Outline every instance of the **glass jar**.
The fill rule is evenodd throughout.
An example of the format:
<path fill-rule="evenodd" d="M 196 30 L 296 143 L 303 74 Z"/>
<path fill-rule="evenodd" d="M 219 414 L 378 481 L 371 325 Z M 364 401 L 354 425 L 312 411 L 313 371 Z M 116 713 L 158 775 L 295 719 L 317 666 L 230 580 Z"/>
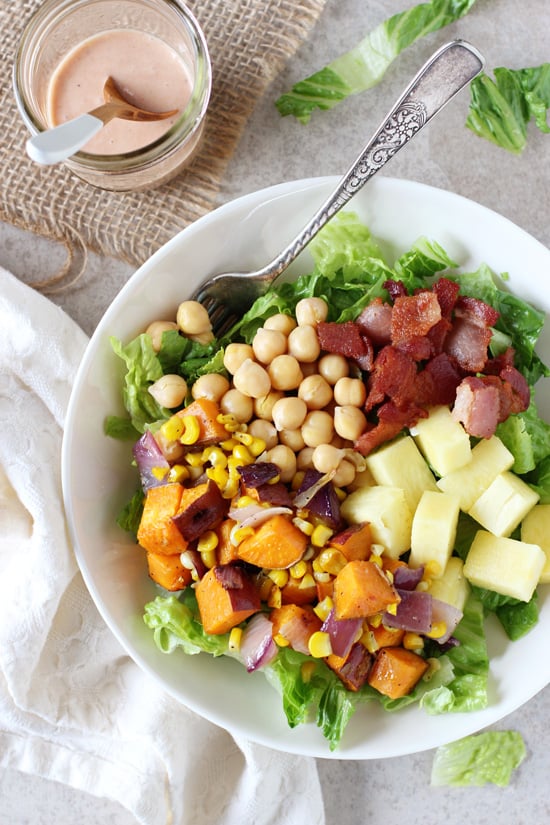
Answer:
<path fill-rule="evenodd" d="M 189 101 L 170 128 L 159 138 L 145 147 L 121 154 L 93 154 L 80 150 L 64 163 L 78 177 L 97 187 L 117 191 L 137 190 L 157 186 L 175 176 L 188 163 L 198 147 L 203 132 L 211 88 L 211 68 L 207 45 L 203 33 L 191 12 L 178 0 L 45 0 L 24 29 L 15 60 L 13 78 L 15 96 L 20 113 L 31 135 L 48 129 L 47 104 L 49 85 L 54 71 L 70 51 L 89 38 L 106 31 L 132 29 L 157 37 L 177 53 L 188 69 L 192 89 Z"/>

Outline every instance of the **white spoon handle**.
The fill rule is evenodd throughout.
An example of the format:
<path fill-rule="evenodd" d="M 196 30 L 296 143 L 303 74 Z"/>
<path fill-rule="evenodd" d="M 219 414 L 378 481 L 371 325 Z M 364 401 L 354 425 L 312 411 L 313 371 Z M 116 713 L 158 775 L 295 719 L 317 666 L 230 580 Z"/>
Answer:
<path fill-rule="evenodd" d="M 32 160 L 40 164 L 49 165 L 64 161 L 84 146 L 104 126 L 104 122 L 90 113 L 86 113 L 72 120 L 33 136 L 26 142 L 26 149 L 29 156 Z"/>

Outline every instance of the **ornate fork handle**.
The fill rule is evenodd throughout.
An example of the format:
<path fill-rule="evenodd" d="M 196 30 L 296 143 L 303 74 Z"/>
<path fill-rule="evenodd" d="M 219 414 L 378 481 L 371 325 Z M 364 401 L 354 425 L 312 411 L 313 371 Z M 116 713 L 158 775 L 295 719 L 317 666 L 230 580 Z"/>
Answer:
<path fill-rule="evenodd" d="M 436 51 L 411 82 L 334 191 L 299 234 L 275 259 L 258 272 L 257 276 L 270 282 L 283 272 L 319 231 L 355 194 L 378 171 L 460 91 L 483 69 L 484 58 L 471 44 L 461 40 L 454 40 Z"/>

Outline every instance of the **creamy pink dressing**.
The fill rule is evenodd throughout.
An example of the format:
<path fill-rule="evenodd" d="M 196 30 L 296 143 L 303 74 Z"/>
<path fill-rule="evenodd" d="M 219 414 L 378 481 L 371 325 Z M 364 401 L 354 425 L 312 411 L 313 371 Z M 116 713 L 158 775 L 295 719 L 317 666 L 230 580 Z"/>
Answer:
<path fill-rule="evenodd" d="M 95 108 L 103 103 L 103 86 L 108 76 L 112 76 L 118 88 L 128 101 L 151 111 L 182 110 L 189 101 L 192 91 L 192 81 L 186 63 L 172 48 L 155 36 L 140 31 L 128 29 L 105 31 L 82 42 L 65 57 L 53 73 L 49 86 L 47 103 L 49 124 L 57 125 Z M 106 125 L 85 147 L 85 151 L 96 154 L 119 154 L 142 148 L 162 136 L 177 119 L 176 115 L 168 119 L 143 123 L 115 119 Z"/>

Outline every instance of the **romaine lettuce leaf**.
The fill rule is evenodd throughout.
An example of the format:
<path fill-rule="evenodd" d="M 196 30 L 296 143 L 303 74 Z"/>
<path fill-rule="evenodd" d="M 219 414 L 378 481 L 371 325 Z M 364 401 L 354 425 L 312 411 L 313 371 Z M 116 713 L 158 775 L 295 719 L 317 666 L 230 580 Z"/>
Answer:
<path fill-rule="evenodd" d="M 424 35 L 438 30 L 457 20 L 468 12 L 476 0 L 431 0 L 396 14 L 382 22 L 352 49 L 339 57 L 317 72 L 292 87 L 291 91 L 280 96 L 275 105 L 282 116 L 293 115 L 303 123 L 307 123 L 315 109 L 324 110 L 331 109 L 349 96 L 365 91 L 378 83 L 394 60 L 402 51 Z"/>
<path fill-rule="evenodd" d="M 147 424 L 153 421 L 169 417 L 170 412 L 159 405 L 148 391 L 149 386 L 164 374 L 159 360 L 152 346 L 151 337 L 144 333 L 138 336 L 125 346 L 115 337 L 109 338 L 113 351 L 126 363 L 126 372 L 124 381 L 123 396 L 124 405 L 130 415 L 131 423 L 138 433 L 144 433 Z M 111 434 L 115 431 L 111 429 Z"/>
<path fill-rule="evenodd" d="M 180 596 L 158 596 L 152 601 L 145 605 L 144 622 L 152 630 L 155 643 L 160 650 L 165 653 L 171 653 L 180 646 L 186 654 L 196 654 L 202 651 L 209 653 L 214 656 L 219 656 L 227 653 L 229 644 L 229 634 L 210 635 L 205 632 L 199 619 L 195 594 L 192 588 L 186 588 Z"/>
<path fill-rule="evenodd" d="M 513 771 L 519 766 L 526 756 L 525 744 L 520 734 L 514 731 L 487 731 L 471 735 L 437 749 L 432 766 L 431 779 L 431 786 L 481 786 L 490 783 L 503 787 L 508 785 Z"/>
<path fill-rule="evenodd" d="M 538 414 L 534 399 L 532 398 L 529 408 L 523 412 L 509 416 L 505 421 L 498 425 L 496 434 L 515 457 L 512 469 L 515 473 L 522 475 L 531 472 L 544 459 L 550 455 L 550 427 Z"/>
<path fill-rule="evenodd" d="M 486 74 L 482 74 L 473 80 L 471 87 L 470 108 L 466 124 L 474 133 L 515 154 L 519 154 L 524 150 L 527 139 L 527 126 L 532 118 L 542 133 L 550 133 L 550 127 L 547 120 L 547 113 L 550 106 L 550 62 L 536 67 L 515 70 L 502 67 L 494 69 L 494 81 Z"/>

